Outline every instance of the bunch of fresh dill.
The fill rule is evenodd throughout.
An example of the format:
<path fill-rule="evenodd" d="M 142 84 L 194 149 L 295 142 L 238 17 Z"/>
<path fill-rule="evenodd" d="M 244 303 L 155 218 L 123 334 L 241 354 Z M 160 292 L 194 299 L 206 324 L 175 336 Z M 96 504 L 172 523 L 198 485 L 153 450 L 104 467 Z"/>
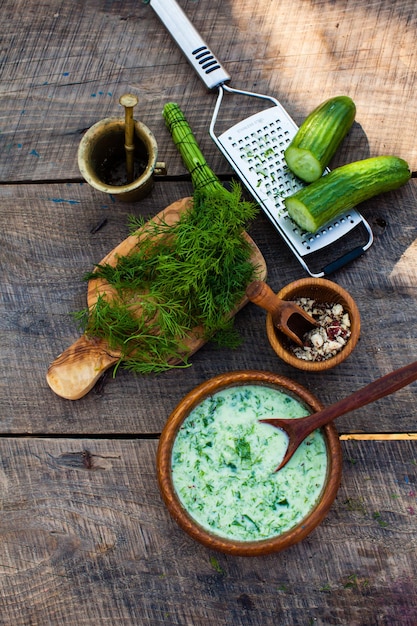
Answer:
<path fill-rule="evenodd" d="M 96 266 L 85 279 L 103 278 L 112 286 L 116 294 L 110 301 L 101 295 L 92 309 L 79 312 L 76 316 L 86 335 L 105 339 L 111 349 L 120 351 L 119 364 L 138 373 L 159 372 L 175 366 L 187 366 L 187 338 L 198 333 L 205 339 L 220 338 L 223 345 L 235 346 L 237 337 L 230 314 L 243 297 L 247 286 L 253 279 L 256 269 L 251 261 L 251 247 L 243 232 L 258 212 L 254 203 L 243 200 L 240 186 L 233 181 L 230 191 L 223 186 L 205 162 L 190 128 L 178 106 L 170 102 L 164 109 L 164 117 L 185 164 L 191 173 L 194 189 L 193 202 L 175 224 L 131 218 L 130 230 L 133 234 L 140 231 L 140 242 L 129 255 L 119 257 L 115 266 L 105 264 Z"/>

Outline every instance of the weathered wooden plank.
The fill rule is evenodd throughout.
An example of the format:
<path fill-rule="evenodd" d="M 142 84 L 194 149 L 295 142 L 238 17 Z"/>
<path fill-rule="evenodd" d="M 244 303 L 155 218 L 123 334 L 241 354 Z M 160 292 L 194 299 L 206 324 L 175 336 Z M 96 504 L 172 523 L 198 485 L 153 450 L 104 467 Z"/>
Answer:
<path fill-rule="evenodd" d="M 416 547 L 416 384 L 337 421 L 343 439 L 344 471 L 340 492 L 325 522 L 301 544 L 273 557 L 246 560 L 209 552 L 188 538 L 170 518 L 159 496 L 155 475 L 157 436 L 176 403 L 195 385 L 228 369 L 270 369 L 299 380 L 327 405 L 388 371 L 415 360 L 417 197 L 415 180 L 399 191 L 364 204 L 362 210 L 374 229 L 375 243 L 368 253 L 332 277 L 354 295 L 362 315 L 362 336 L 351 359 L 324 375 L 306 375 L 280 363 L 266 341 L 264 312 L 249 304 L 235 320 L 244 342 L 234 353 L 208 345 L 193 357 L 191 369 L 142 378 L 120 370 L 115 380 L 109 376 L 85 398 L 73 403 L 54 396 L 44 380 L 48 363 L 79 335 L 70 313 L 85 306 L 86 286 L 81 276 L 127 235 L 127 218 L 131 212 L 148 217 L 192 190 L 188 181 L 159 180 L 151 196 L 136 206 L 119 204 L 81 183 L 75 155 L 84 130 L 103 117 L 121 114 L 118 97 L 129 90 L 140 96 L 136 116 L 153 130 L 170 176 L 185 172 L 161 117 L 164 102 L 177 100 L 188 117 L 210 165 L 220 174 L 231 171 L 207 134 L 216 96 L 207 92 L 149 6 L 133 0 L 80 2 L 3 0 L 0 72 L 0 502 L 0 626 L 120 624 L 133 625 L 292 625 L 413 626 L 417 623 Z M 217 0 L 178 0 L 232 76 L 233 86 L 275 95 L 299 123 L 323 99 L 339 93 L 349 93 L 358 105 L 357 120 L 333 164 L 388 152 L 401 155 L 417 170 L 415 87 L 417 5 L 413 0 L 332 2 Z M 305 274 L 262 214 L 250 230 L 267 261 L 270 285 L 275 289 Z M 227 97 L 222 113 L 225 126 L 250 113 L 248 100 Z M 47 437 L 24 438 L 33 432 Z"/>
<path fill-rule="evenodd" d="M 229 171 L 228 165 L 215 148 L 207 134 L 216 95 L 208 93 L 150 7 L 134 0 L 103 3 L 97 0 L 67 4 L 53 0 L 29 7 L 23 0 L 3 0 L 2 11 L 8 26 L 2 34 L 2 63 L 0 69 L 0 109 L 1 131 L 0 169 L 2 181 L 67 179 L 79 176 L 76 160 L 76 152 L 82 132 L 103 117 L 120 114 L 119 97 L 125 91 L 133 91 L 139 95 L 138 117 L 154 130 L 164 159 L 171 164 L 170 173 L 183 172 L 161 118 L 162 107 L 169 99 L 178 101 L 190 120 L 215 171 Z M 401 155 L 417 169 L 416 118 L 414 113 L 415 73 L 415 40 L 417 20 L 417 8 L 414 0 L 380 0 L 364 5 L 362 0 L 334 3 L 327 0 L 311 3 L 282 0 L 278 6 L 268 0 L 258 2 L 213 0 L 209 2 L 182 0 L 180 4 L 229 72 L 234 86 L 276 96 L 299 124 L 322 99 L 341 93 L 352 95 L 358 107 L 357 123 L 336 159 L 343 161 L 389 152 Z M 228 126 L 241 114 L 246 116 L 249 105 L 246 98 L 227 98 L 221 117 Z"/>
<path fill-rule="evenodd" d="M 350 440 L 369 441 L 367 440 L 386 441 L 413 441 L 417 440 L 417 433 L 411 433 L 405 432 L 403 433 L 357 433 L 341 434 L 340 439 L 344 441 Z"/>
<path fill-rule="evenodd" d="M 313 623 L 322 626 L 331 624 L 413 626 L 417 620 L 416 541 L 416 450 L 414 442 L 344 442 L 344 472 L 340 492 L 326 520 L 303 542 L 282 553 L 262 558 L 236 558 L 207 550 L 186 536 L 170 518 L 159 496 L 154 469 L 156 440 L 34 439 L 0 439 L 0 595 L 2 599 L 1 626 L 93 624 L 195 625 L 228 624 L 262 626 L 279 622 L 282 626 Z"/>
<path fill-rule="evenodd" d="M 391 276 L 416 237 L 416 226 L 412 216 L 415 204 L 404 202 L 402 223 L 390 219 L 390 201 L 388 197 L 370 209 L 374 221 L 384 219 L 387 225 L 367 254 L 337 274 L 334 279 L 349 290 L 358 303 L 362 318 L 362 333 L 358 347 L 348 360 L 333 370 L 319 375 L 305 374 L 280 362 L 270 347 L 265 334 L 265 312 L 251 304 L 237 315 L 236 324 L 242 336 L 243 344 L 232 353 L 209 344 L 193 357 L 191 368 L 148 377 L 139 377 L 120 370 L 115 379 L 109 375 L 105 382 L 81 400 L 72 402 L 56 397 L 46 384 L 45 377 L 48 364 L 80 335 L 71 313 L 86 306 L 86 286 L 82 277 L 127 235 L 128 214 L 135 213 L 149 217 L 175 200 L 192 192 L 190 183 L 156 183 L 152 195 L 139 204 L 110 203 L 106 196 L 84 184 L 0 186 L 0 260 L 3 278 L 0 284 L 1 373 L 0 420 L 1 432 L 72 433 L 116 433 L 159 432 L 171 410 L 191 388 L 213 375 L 236 369 L 264 369 L 281 372 L 307 386 L 326 404 L 333 402 L 379 376 L 416 359 L 414 322 L 417 293 L 413 277 L 403 273 L 400 281 Z M 416 432 L 415 408 L 416 388 L 415 384 L 363 410 L 341 418 L 338 423 L 341 432 Z M 265 256 L 268 268 L 268 281 L 275 290 L 303 275 L 298 264 L 261 214 L 251 228 L 251 234 Z M 108 221 L 96 232 L 90 232 L 104 219 Z"/>

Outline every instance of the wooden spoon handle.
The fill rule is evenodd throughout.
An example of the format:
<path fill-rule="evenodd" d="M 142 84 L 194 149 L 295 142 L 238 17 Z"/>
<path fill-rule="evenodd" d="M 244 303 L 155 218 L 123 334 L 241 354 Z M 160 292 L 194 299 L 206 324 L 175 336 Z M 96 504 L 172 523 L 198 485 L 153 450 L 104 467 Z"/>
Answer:
<path fill-rule="evenodd" d="M 89 339 L 84 335 L 58 356 L 49 366 L 46 378 L 49 385 L 56 394 L 66 399 L 77 400 L 89 392 L 103 373 L 118 361 L 118 355 L 110 354 L 104 341 Z"/>
<path fill-rule="evenodd" d="M 310 433 L 332 421 L 336 418 L 348 412 L 352 411 L 393 393 L 417 379 L 417 361 L 390 373 L 376 380 L 345 398 L 333 404 L 318 412 L 300 419 L 266 419 L 261 421 L 285 430 L 289 437 L 289 443 L 284 457 L 276 470 L 277 471 L 284 467 L 299 446 Z"/>
<path fill-rule="evenodd" d="M 304 419 L 309 419 L 309 423 L 308 434 L 314 430 L 332 421 L 336 418 L 346 413 L 362 407 L 366 405 L 391 394 L 417 380 L 417 361 L 416 361 L 379 378 L 345 398 Z M 303 419 L 293 421 L 301 423 Z"/>
<path fill-rule="evenodd" d="M 249 300 L 272 314 L 273 314 L 280 310 L 282 306 L 282 300 L 278 299 L 271 287 L 261 280 L 255 280 L 246 288 L 246 294 Z"/>

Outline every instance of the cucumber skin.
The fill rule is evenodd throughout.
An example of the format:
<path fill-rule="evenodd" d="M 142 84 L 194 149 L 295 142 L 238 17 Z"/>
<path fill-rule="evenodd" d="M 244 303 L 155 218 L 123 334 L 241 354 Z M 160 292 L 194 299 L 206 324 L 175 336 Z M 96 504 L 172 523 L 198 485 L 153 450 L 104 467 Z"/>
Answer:
<path fill-rule="evenodd" d="M 356 105 L 350 97 L 342 95 L 328 99 L 311 112 L 302 124 L 284 153 L 284 157 L 290 170 L 302 180 L 309 183 L 318 179 L 323 173 L 342 141 L 349 131 L 354 121 L 356 113 Z M 312 162 L 314 171 L 305 165 L 308 160 Z"/>
<path fill-rule="evenodd" d="M 313 183 L 299 190 L 294 194 L 284 199 L 284 203 L 291 218 L 304 230 L 313 233 L 331 219 L 380 193 L 393 190 L 405 184 L 411 177 L 411 172 L 407 162 L 397 156 L 378 156 L 347 164 L 333 170 Z"/>

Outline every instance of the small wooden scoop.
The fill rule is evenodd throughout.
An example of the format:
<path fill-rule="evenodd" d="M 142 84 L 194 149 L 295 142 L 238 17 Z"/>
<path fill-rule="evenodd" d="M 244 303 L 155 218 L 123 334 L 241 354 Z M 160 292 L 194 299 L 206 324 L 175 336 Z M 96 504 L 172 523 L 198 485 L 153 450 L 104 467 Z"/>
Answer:
<path fill-rule="evenodd" d="M 345 398 L 331 405 L 320 411 L 299 419 L 287 419 L 275 418 L 260 420 L 261 422 L 270 424 L 285 431 L 289 437 L 288 447 L 283 459 L 275 471 L 277 471 L 285 466 L 299 446 L 310 433 L 346 413 L 362 407 L 379 399 L 391 394 L 417 380 L 417 361 L 392 372 L 376 380 Z"/>
<path fill-rule="evenodd" d="M 82 335 L 79 339 L 58 356 L 49 367 L 46 378 L 51 389 L 58 395 L 66 399 L 73 400 L 79 399 L 88 393 L 106 370 L 117 363 L 121 355 L 119 351 L 111 351 L 105 339 L 97 339 Z M 100 264 L 109 264 L 114 266 L 120 256 L 126 256 L 134 250 L 147 234 L 146 225 L 134 234 L 126 238 L 103 259 Z M 192 198 L 184 198 L 175 202 L 157 214 L 152 220 L 158 222 L 162 221 L 171 226 L 178 221 L 182 213 L 187 210 L 192 202 Z M 113 288 L 108 282 L 101 278 L 91 278 L 88 284 L 87 302 L 89 309 L 95 306 L 100 295 L 105 296 L 111 300 L 115 293 Z M 207 342 L 203 328 L 198 327 L 191 330 L 188 336 L 181 339 L 181 344 L 184 348 L 183 357 L 188 358 Z M 251 238 L 245 233 L 246 238 L 252 249 L 251 261 L 254 266 L 257 276 L 265 279 L 267 270 L 265 261 L 260 251 Z M 249 301 L 245 296 L 230 314 L 231 318 Z M 177 364 L 181 361 L 172 358 L 169 363 Z M 140 307 L 140 294 L 138 294 L 138 307 Z"/>
<path fill-rule="evenodd" d="M 246 294 L 249 300 L 271 313 L 273 322 L 276 327 L 298 345 L 303 346 L 302 337 L 308 332 L 319 325 L 314 319 L 299 306 L 293 302 L 279 299 L 270 287 L 264 282 L 260 280 L 256 280 L 250 284 L 246 290 Z"/>

